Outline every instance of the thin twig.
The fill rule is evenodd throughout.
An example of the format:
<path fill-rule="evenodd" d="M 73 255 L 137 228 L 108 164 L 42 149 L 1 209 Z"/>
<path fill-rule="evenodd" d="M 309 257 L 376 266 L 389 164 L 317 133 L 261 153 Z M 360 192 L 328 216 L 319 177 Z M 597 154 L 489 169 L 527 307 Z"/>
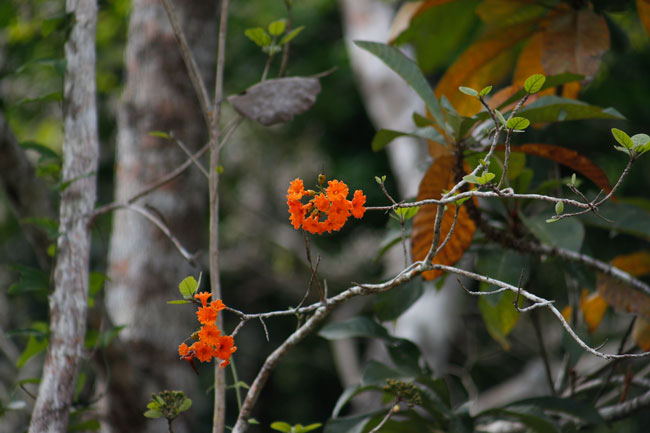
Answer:
<path fill-rule="evenodd" d="M 206 125 L 209 129 L 211 124 L 210 108 L 211 104 L 207 89 L 200 73 L 199 69 L 180 24 L 175 8 L 171 0 L 161 0 L 166 11 L 173 30 L 179 44 L 180 52 L 186 66 L 188 73 L 201 107 L 201 111 Z"/>
<path fill-rule="evenodd" d="M 175 142 L 185 153 L 192 161 L 199 170 L 203 173 L 206 178 L 209 178 L 209 175 L 201 163 L 194 155 L 190 149 L 179 139 L 175 137 L 173 133 L 168 134 Z"/>
<path fill-rule="evenodd" d="M 393 414 L 394 412 L 394 406 L 399 403 L 400 398 L 397 398 L 390 404 L 389 409 L 384 417 L 377 426 L 376 426 L 371 430 L 367 433 L 378 433 L 381 428 L 386 424 Z"/>

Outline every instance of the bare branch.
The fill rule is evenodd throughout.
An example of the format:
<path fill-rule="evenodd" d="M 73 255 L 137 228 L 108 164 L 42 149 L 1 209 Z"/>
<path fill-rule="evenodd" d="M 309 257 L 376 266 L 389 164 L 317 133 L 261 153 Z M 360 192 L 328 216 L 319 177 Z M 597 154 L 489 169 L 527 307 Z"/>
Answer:
<path fill-rule="evenodd" d="M 207 89 L 201 76 L 200 71 L 182 29 L 172 1 L 170 0 L 162 0 L 163 4 L 168 16 L 179 45 L 180 51 L 187 69 L 191 81 L 198 99 L 206 126 L 209 130 L 211 123 L 210 108 L 211 104 Z"/>

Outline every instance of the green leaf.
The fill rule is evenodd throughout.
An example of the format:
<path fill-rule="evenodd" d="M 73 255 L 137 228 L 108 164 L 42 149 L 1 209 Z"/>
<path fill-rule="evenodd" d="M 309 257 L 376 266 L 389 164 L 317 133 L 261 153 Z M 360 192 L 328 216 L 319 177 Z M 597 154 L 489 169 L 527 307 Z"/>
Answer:
<path fill-rule="evenodd" d="M 529 120 L 523 117 L 514 117 L 512 118 L 511 118 L 507 121 L 506 126 L 511 129 L 518 130 L 523 130 L 527 128 L 530 124 Z"/>
<path fill-rule="evenodd" d="M 53 240 L 58 237 L 58 222 L 52 219 L 43 217 L 28 217 L 20 220 L 20 224 L 29 224 L 34 225 L 41 228 L 46 232 L 48 239 Z"/>
<path fill-rule="evenodd" d="M 380 129 L 373 138 L 371 146 L 373 151 L 378 151 L 382 149 L 392 141 L 397 138 L 403 136 L 408 136 L 436 141 L 442 143 L 446 143 L 444 138 L 432 125 L 427 127 L 417 128 L 409 132 L 405 132 L 386 129 Z"/>
<path fill-rule="evenodd" d="M 504 127 L 507 126 L 507 122 L 505 118 L 501 112 L 499 110 L 495 109 L 495 114 L 499 121 Z"/>
<path fill-rule="evenodd" d="M 408 220 L 412 218 L 416 215 L 419 210 L 419 206 L 411 206 L 413 207 L 397 208 L 394 210 L 397 215 L 401 216 L 404 220 Z"/>
<path fill-rule="evenodd" d="M 318 332 L 318 335 L 329 340 L 333 340 L 356 337 L 367 337 L 384 339 L 389 338 L 389 334 L 385 328 L 376 322 L 364 316 L 358 316 L 342 322 L 332 323 L 325 326 Z"/>
<path fill-rule="evenodd" d="M 32 98 L 23 98 L 16 102 L 17 105 L 22 105 L 32 103 L 57 102 L 61 102 L 63 99 L 63 93 L 60 91 L 56 91 L 50 93 Z"/>
<path fill-rule="evenodd" d="M 547 77 L 543 85 L 540 89 L 540 91 L 557 86 L 571 82 L 580 81 L 586 78 L 582 75 L 570 73 L 564 73 L 556 75 Z M 500 104 L 498 108 L 502 108 L 507 106 L 521 99 L 526 93 L 526 89 L 522 89 L 502 103 Z"/>
<path fill-rule="evenodd" d="M 524 90 L 529 94 L 534 94 L 540 91 L 546 80 L 545 76 L 541 74 L 535 74 L 528 77 L 525 81 L 524 86 Z"/>
<path fill-rule="evenodd" d="M 331 418 L 326 425 L 323 433 L 363 433 L 364 428 L 373 416 L 384 411 L 382 410 L 369 413 L 345 417 Z"/>
<path fill-rule="evenodd" d="M 192 403 L 192 400 L 186 397 L 187 398 L 184 398 L 181 404 L 178 409 L 179 412 L 182 412 L 187 410 L 191 407 Z"/>
<path fill-rule="evenodd" d="M 374 307 L 375 314 L 380 321 L 386 321 L 395 320 L 415 303 L 422 295 L 424 291 L 422 283 L 420 279 L 414 279 L 407 283 L 396 287 L 386 292 L 376 295 Z"/>
<path fill-rule="evenodd" d="M 30 292 L 35 292 L 41 294 L 47 294 L 49 287 L 49 274 L 37 268 L 15 264 L 8 266 L 13 270 L 18 272 L 18 281 L 9 286 L 8 293 L 12 295 L 24 294 Z"/>
<path fill-rule="evenodd" d="M 179 290 L 184 299 L 191 299 L 197 290 L 198 286 L 196 279 L 192 276 L 188 276 L 179 283 Z"/>
<path fill-rule="evenodd" d="M 48 344 L 48 339 L 31 335 L 29 338 L 27 345 L 17 360 L 16 363 L 17 368 L 21 368 L 25 365 L 28 360 L 42 352 L 47 348 Z"/>
<path fill-rule="evenodd" d="M 158 402 L 154 401 L 150 401 L 147 405 L 148 410 L 149 409 L 152 409 L 157 410 L 161 408 L 161 406 Z"/>
<path fill-rule="evenodd" d="M 296 433 L 306 433 L 310 431 L 312 431 L 322 426 L 322 423 L 313 423 L 306 426 L 302 426 L 299 424 L 293 428 L 295 428 Z"/>
<path fill-rule="evenodd" d="M 151 409 L 144 412 L 144 416 L 148 418 L 160 418 L 163 416 L 161 411 L 152 409 Z"/>
<path fill-rule="evenodd" d="M 534 407 L 538 409 L 547 410 L 554 412 L 559 412 L 571 415 L 592 424 L 604 424 L 605 421 L 594 406 L 586 401 L 580 401 L 567 398 L 549 397 L 538 397 L 525 399 L 508 404 L 506 407 L 510 407 L 527 406 Z"/>
<path fill-rule="evenodd" d="M 266 47 L 272 44 L 272 40 L 268 33 L 261 27 L 257 27 L 255 28 L 250 28 L 245 30 L 245 36 L 246 36 L 257 45 L 260 47 Z"/>
<path fill-rule="evenodd" d="M 477 97 L 479 94 L 479 92 L 474 89 L 468 87 L 460 86 L 458 90 L 465 94 L 470 96 Z"/>
<path fill-rule="evenodd" d="M 608 202 L 599 207 L 599 213 L 600 215 L 614 222 L 610 223 L 590 213 L 581 216 L 580 220 L 589 225 L 602 228 L 610 231 L 612 236 L 617 233 L 623 233 L 635 236 L 650 241 L 650 224 L 648 224 L 649 212 L 641 208 L 629 203 L 614 203 Z"/>
<path fill-rule="evenodd" d="M 438 126 L 444 129 L 448 129 L 443 116 L 440 104 L 433 91 L 419 68 L 416 64 L 397 49 L 389 45 L 375 42 L 363 41 L 355 41 L 356 45 L 372 53 L 403 78 L 409 85 L 422 99 L 429 110 Z"/>
<path fill-rule="evenodd" d="M 361 382 L 361 386 L 372 386 L 370 385 L 381 387 L 386 385 L 386 379 L 397 379 L 406 381 L 414 379 L 412 375 L 406 372 L 393 368 L 374 360 L 370 360 L 366 366 L 362 375 Z"/>
<path fill-rule="evenodd" d="M 467 182 L 473 184 L 478 184 L 479 182 L 479 178 L 475 175 L 466 175 L 462 178 Z"/>
<path fill-rule="evenodd" d="M 184 304 L 191 303 L 191 301 L 187 300 L 173 300 L 171 301 L 167 301 L 168 304 Z"/>
<path fill-rule="evenodd" d="M 519 112 L 520 115 L 525 117 L 532 123 L 546 123 L 560 121 L 567 121 L 589 119 L 623 119 L 624 117 L 614 109 L 610 108 L 604 109 L 601 107 L 590 105 L 581 101 L 550 95 L 540 98 L 528 105 L 522 108 Z"/>
<path fill-rule="evenodd" d="M 564 203 L 562 202 L 557 202 L 555 206 L 555 209 L 556 215 L 559 215 L 563 213 L 564 209 Z"/>
<path fill-rule="evenodd" d="M 170 139 L 170 138 L 169 134 L 163 131 L 151 131 L 147 134 L 150 136 L 162 138 L 166 139 Z"/>
<path fill-rule="evenodd" d="M 585 230 L 580 221 L 574 218 L 567 218 L 562 220 L 555 224 L 550 224 L 546 223 L 546 218 L 540 215 L 532 217 L 527 217 L 520 215 L 523 223 L 536 238 L 547 245 L 555 247 L 564 248 L 573 251 L 579 251 L 584 240 Z"/>
<path fill-rule="evenodd" d="M 615 128 L 612 128 L 611 131 L 612 134 L 618 143 L 625 147 L 625 148 L 632 149 L 635 145 L 634 141 L 623 131 L 619 129 Z"/>
<path fill-rule="evenodd" d="M 495 178 L 495 174 L 493 173 L 487 172 L 485 173 L 477 179 L 479 184 L 481 185 L 485 184 L 489 182 Z"/>
<path fill-rule="evenodd" d="M 491 86 L 486 86 L 479 92 L 479 96 L 484 97 L 490 93 L 493 87 Z"/>
<path fill-rule="evenodd" d="M 74 432 L 79 432 L 98 431 L 101 427 L 99 421 L 92 419 L 94 420 L 89 420 L 83 421 L 79 423 L 71 424 L 68 426 L 67 433 Z"/>
<path fill-rule="evenodd" d="M 286 423 L 287 422 L 275 421 L 277 422 L 273 422 L 270 426 L 274 430 L 286 433 L 290 433 L 292 432 L 292 428 L 290 424 Z"/>
<path fill-rule="evenodd" d="M 278 36 L 285 32 L 286 24 L 286 20 L 282 19 L 271 22 L 268 27 L 268 33 L 272 36 Z"/>
<path fill-rule="evenodd" d="M 412 117 L 414 124 L 418 127 L 424 127 L 433 125 L 434 123 L 430 118 L 423 116 L 417 112 L 413 112 Z"/>
<path fill-rule="evenodd" d="M 279 41 L 279 45 L 283 45 L 289 42 L 295 38 L 304 28 L 304 26 L 301 26 L 296 28 L 287 34 Z"/>

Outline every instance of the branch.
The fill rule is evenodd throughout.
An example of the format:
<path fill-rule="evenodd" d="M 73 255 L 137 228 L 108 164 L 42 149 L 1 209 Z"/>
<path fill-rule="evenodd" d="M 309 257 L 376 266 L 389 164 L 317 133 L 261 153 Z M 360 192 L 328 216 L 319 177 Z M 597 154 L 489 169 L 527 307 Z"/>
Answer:
<path fill-rule="evenodd" d="M 171 0 L 161 0 L 166 11 L 179 45 L 180 51 L 189 74 L 189 76 L 200 104 L 206 127 L 210 128 L 211 122 L 210 108 L 211 104 L 205 84 L 202 78 L 197 64 L 181 27 L 173 4 Z"/>
<path fill-rule="evenodd" d="M 635 398 L 612 406 L 605 407 L 599 410 L 600 415 L 607 421 L 614 421 L 625 418 L 632 414 L 649 406 L 650 406 L 650 391 L 647 392 Z"/>

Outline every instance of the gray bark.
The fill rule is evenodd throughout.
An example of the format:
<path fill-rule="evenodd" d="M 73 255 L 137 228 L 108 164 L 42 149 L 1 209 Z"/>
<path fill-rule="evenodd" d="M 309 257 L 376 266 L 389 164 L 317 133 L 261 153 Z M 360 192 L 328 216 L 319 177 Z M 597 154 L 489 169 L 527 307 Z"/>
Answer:
<path fill-rule="evenodd" d="M 99 151 L 95 82 L 95 32 L 97 13 L 97 3 L 89 0 L 66 0 L 66 11 L 75 15 L 75 21 L 65 46 L 66 70 L 64 81 L 64 135 L 62 181 L 71 183 L 61 194 L 59 234 L 57 245 L 57 257 L 54 275 L 54 290 L 50 297 L 50 338 L 38 395 L 32 415 L 29 433 L 52 432 L 64 433 L 67 429 L 69 414 L 79 365 L 82 355 L 86 321 L 90 242 L 88 223 L 96 198 L 96 175 Z"/>
<path fill-rule="evenodd" d="M 114 214 L 113 230 L 110 245 L 108 274 L 110 279 L 105 298 L 108 312 L 114 324 L 128 326 L 119 335 L 126 350 L 112 359 L 108 396 L 104 408 L 109 423 L 103 427 L 105 432 L 161 431 L 160 421 L 149 421 L 141 416 L 151 393 L 166 389 L 183 389 L 191 397 L 198 390 L 194 374 L 187 364 L 178 360 L 177 347 L 194 329 L 195 317 L 190 308 L 166 303 L 178 297 L 177 285 L 186 275 L 198 276 L 199 270 L 186 263 L 170 241 L 150 222 L 125 209 Z M 123 202 L 186 160 L 184 152 L 172 141 L 150 136 L 149 132 L 155 130 L 171 132 L 195 152 L 208 140 L 203 119 L 167 16 L 159 0 L 134 0 L 130 17 L 128 45 L 126 51 L 126 84 L 119 113 L 116 158 L 116 179 L 115 200 Z M 181 177 L 141 199 L 139 204 L 153 208 L 187 249 L 194 252 L 203 246 L 207 235 L 202 225 L 206 212 L 207 181 L 195 167 Z M 216 46 L 216 2 L 194 1 L 176 1 L 176 10 L 204 79 L 212 75 Z M 181 417 L 174 425 L 174 431 L 186 431 L 188 427 L 180 425 L 185 417 Z"/>

